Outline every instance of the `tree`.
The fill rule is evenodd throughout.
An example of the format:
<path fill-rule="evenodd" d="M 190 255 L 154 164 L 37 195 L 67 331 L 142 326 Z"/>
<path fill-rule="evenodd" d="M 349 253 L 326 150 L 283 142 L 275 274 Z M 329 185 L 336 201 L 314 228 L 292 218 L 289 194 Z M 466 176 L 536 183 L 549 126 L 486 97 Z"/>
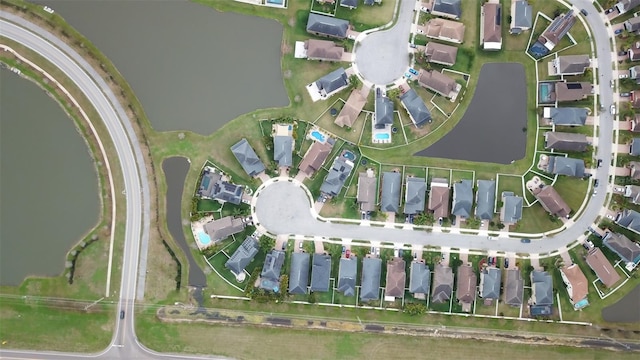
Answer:
<path fill-rule="evenodd" d="M 275 239 L 272 238 L 266 235 L 262 235 L 260 238 L 259 243 L 260 248 L 266 253 L 273 249 L 275 246 Z"/>
<path fill-rule="evenodd" d="M 433 214 L 429 213 L 420 213 L 414 217 L 414 224 L 417 225 L 433 225 L 434 221 L 435 221 L 434 218 Z"/>

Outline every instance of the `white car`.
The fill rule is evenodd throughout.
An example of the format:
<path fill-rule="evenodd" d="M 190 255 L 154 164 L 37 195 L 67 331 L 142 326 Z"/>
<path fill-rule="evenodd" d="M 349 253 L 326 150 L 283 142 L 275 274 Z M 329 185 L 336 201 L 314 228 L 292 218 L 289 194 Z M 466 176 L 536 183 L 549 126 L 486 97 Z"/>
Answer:
<path fill-rule="evenodd" d="M 619 79 L 624 79 L 629 77 L 629 75 L 627 74 L 620 74 L 619 77 Z"/>
<path fill-rule="evenodd" d="M 50 14 L 53 14 L 54 12 L 55 11 L 51 8 L 47 6 L 45 6 L 44 5 L 43 10 L 46 12 Z"/>
<path fill-rule="evenodd" d="M 611 115 L 616 115 L 616 108 L 615 104 L 612 104 L 610 108 Z"/>

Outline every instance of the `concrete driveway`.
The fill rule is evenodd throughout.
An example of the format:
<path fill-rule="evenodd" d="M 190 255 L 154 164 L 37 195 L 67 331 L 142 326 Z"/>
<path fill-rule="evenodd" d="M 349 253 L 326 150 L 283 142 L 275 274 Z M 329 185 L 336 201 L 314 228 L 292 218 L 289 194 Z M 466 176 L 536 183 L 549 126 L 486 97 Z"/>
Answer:
<path fill-rule="evenodd" d="M 415 1 L 401 1 L 396 24 L 390 29 L 369 34 L 360 42 L 356 46 L 356 65 L 360 74 L 368 81 L 378 85 L 387 85 L 402 77 L 402 76 L 409 66 L 409 49 L 408 42 L 412 23 L 415 15 L 414 13 Z"/>

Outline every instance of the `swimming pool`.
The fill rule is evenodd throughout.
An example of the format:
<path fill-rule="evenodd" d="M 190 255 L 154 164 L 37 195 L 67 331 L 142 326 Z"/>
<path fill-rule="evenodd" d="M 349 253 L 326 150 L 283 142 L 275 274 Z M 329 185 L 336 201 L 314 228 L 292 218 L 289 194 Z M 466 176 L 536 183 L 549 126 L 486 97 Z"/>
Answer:
<path fill-rule="evenodd" d="M 587 299 L 583 299 L 576 303 L 574 306 L 575 309 L 580 309 L 585 307 L 589 305 L 589 303 Z"/>
<path fill-rule="evenodd" d="M 326 139 L 325 135 L 320 132 L 316 130 L 312 130 L 310 134 L 311 136 L 312 137 L 319 142 L 323 143 L 327 140 Z"/>
<path fill-rule="evenodd" d="M 540 103 L 547 103 L 552 102 L 551 96 L 550 95 L 552 91 L 552 87 L 553 85 L 546 83 L 544 83 L 539 85 Z"/>
<path fill-rule="evenodd" d="M 390 138 L 390 134 L 386 133 L 378 133 L 374 135 L 374 138 L 377 140 L 389 140 Z"/>
<path fill-rule="evenodd" d="M 284 1 L 285 0 L 267 0 L 267 3 L 282 5 Z"/>
<path fill-rule="evenodd" d="M 356 157 L 354 153 L 350 151 L 346 150 L 343 154 L 343 157 L 351 161 L 355 161 Z"/>
<path fill-rule="evenodd" d="M 199 242 L 203 245 L 207 245 L 211 243 L 211 241 L 210 236 L 203 231 L 199 231 L 197 234 Z"/>

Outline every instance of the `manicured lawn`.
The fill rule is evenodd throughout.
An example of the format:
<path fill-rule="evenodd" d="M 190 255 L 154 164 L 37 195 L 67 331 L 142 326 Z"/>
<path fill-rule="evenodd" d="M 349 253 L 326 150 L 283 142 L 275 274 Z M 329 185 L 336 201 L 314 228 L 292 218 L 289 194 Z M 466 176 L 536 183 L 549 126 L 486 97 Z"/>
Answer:
<path fill-rule="evenodd" d="M 547 213 L 538 202 L 536 204 L 530 207 L 524 207 L 522 218 L 516 225 L 511 227 L 511 230 L 516 232 L 531 233 L 539 233 L 551 230 L 560 227 L 562 224 L 560 220 L 552 221 Z"/>
<path fill-rule="evenodd" d="M 384 25 L 390 22 L 392 19 L 393 12 L 396 4 L 394 1 L 383 1 L 379 4 L 377 3 L 372 6 L 365 6 L 361 4 L 357 8 L 352 10 L 341 6 L 337 6 L 336 17 L 343 19 L 348 19 L 354 27 L 356 31 L 360 31 Z"/>
<path fill-rule="evenodd" d="M 584 201 L 586 195 L 587 197 L 588 180 L 579 179 L 563 176 L 559 176 L 553 186 L 574 212 L 578 210 Z"/>
<path fill-rule="evenodd" d="M 497 180 L 498 194 L 497 196 L 500 197 L 503 191 L 508 191 L 512 192 L 516 195 L 522 196 L 523 186 L 522 177 L 520 176 L 499 175 Z"/>

